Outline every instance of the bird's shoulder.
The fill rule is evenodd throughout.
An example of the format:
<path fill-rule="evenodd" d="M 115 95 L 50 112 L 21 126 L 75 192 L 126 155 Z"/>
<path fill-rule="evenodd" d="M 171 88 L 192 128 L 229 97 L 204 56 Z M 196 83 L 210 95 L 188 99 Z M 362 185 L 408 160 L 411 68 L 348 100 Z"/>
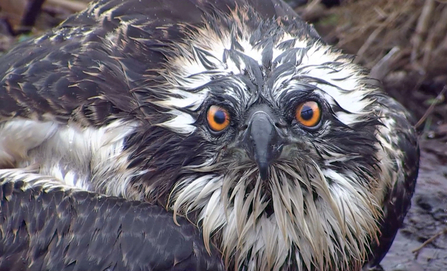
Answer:
<path fill-rule="evenodd" d="M 380 108 L 379 119 L 381 123 L 379 130 L 378 137 L 387 157 L 384 161 L 379 161 L 379 164 L 389 163 L 388 167 L 383 167 L 380 174 L 385 178 L 393 178 L 388 187 L 384 188 L 384 195 L 382 206 L 383 218 L 379 221 L 380 227 L 380 231 L 379 242 L 373 246 L 372 252 L 368 266 L 372 267 L 376 267 L 387 253 L 393 242 L 397 232 L 403 225 L 403 221 L 411 205 L 411 199 L 414 193 L 418 174 L 420 152 L 419 148 L 417 132 L 413 125 L 415 122 L 414 118 L 401 104 L 389 96 L 379 93 L 374 97 L 376 104 Z M 384 170 L 384 168 L 390 169 L 390 171 Z"/>

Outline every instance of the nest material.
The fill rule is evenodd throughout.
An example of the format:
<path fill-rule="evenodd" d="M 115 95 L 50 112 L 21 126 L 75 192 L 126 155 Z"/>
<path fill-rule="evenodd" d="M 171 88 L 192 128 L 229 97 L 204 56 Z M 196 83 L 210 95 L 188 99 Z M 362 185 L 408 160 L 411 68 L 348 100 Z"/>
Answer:
<path fill-rule="evenodd" d="M 357 61 L 364 65 L 372 70 L 373 75 L 381 79 L 387 74 L 384 70 L 390 71 L 398 69 L 403 69 L 417 71 L 422 74 L 428 73 L 435 74 L 445 73 L 447 69 L 447 62 L 442 60 L 447 60 L 447 1 L 442 2 L 433 0 L 362 0 L 346 2 L 342 6 L 331 10 L 329 16 L 338 22 L 332 34 L 338 41 L 337 46 L 346 49 L 357 56 Z"/>

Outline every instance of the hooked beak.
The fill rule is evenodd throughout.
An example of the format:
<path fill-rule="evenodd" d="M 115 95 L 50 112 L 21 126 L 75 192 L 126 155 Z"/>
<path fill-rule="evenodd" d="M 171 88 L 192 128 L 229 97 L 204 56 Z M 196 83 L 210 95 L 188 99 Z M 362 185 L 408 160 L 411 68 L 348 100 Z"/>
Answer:
<path fill-rule="evenodd" d="M 253 112 L 248 119 L 247 128 L 244 132 L 242 141 L 245 149 L 250 158 L 254 160 L 258 167 L 261 179 L 264 180 L 268 180 L 270 173 L 270 165 L 280 156 L 284 142 L 284 138 L 278 130 L 278 129 L 275 125 L 275 116 L 268 110 L 260 109 Z"/>

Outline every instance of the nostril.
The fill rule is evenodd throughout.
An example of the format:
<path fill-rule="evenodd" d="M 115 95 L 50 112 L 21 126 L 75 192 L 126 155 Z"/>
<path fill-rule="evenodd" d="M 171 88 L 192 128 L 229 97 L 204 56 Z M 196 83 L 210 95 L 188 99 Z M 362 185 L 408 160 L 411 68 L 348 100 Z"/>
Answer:
<path fill-rule="evenodd" d="M 240 130 L 246 130 L 248 127 L 248 125 L 246 124 L 242 126 L 241 125 Z"/>
<path fill-rule="evenodd" d="M 286 126 L 286 124 L 282 122 L 276 122 L 274 123 L 275 127 L 280 128 L 285 128 Z"/>

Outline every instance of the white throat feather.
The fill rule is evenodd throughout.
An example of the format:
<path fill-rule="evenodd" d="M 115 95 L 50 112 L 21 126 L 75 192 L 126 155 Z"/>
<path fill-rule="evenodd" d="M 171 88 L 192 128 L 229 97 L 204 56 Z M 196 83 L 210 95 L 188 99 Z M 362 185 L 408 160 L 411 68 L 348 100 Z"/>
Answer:
<path fill-rule="evenodd" d="M 233 264 L 240 270 L 280 270 L 289 264 L 297 264 L 297 270 L 310 270 L 314 268 L 321 270 L 349 270 L 354 266 L 360 267 L 365 257 L 370 240 L 375 239 L 378 231 L 376 221 L 380 216 L 375 198 L 364 186 L 356 185 L 360 181 L 346 179 L 332 171 L 322 171 L 310 163 L 304 168 L 298 168 L 296 163 L 279 163 L 271 169 L 271 177 L 268 184 L 260 180 L 255 166 L 234 166 L 232 171 L 223 176 L 207 175 L 195 179 L 189 178 L 179 182 L 170 197 L 170 206 L 176 215 L 188 216 L 190 212 L 198 212 L 197 223 L 201 225 L 206 245 L 213 241 L 222 250 L 227 266 Z M 268 211 L 273 206 L 273 212 Z M 353 258 L 359 262 L 352 262 Z"/>

